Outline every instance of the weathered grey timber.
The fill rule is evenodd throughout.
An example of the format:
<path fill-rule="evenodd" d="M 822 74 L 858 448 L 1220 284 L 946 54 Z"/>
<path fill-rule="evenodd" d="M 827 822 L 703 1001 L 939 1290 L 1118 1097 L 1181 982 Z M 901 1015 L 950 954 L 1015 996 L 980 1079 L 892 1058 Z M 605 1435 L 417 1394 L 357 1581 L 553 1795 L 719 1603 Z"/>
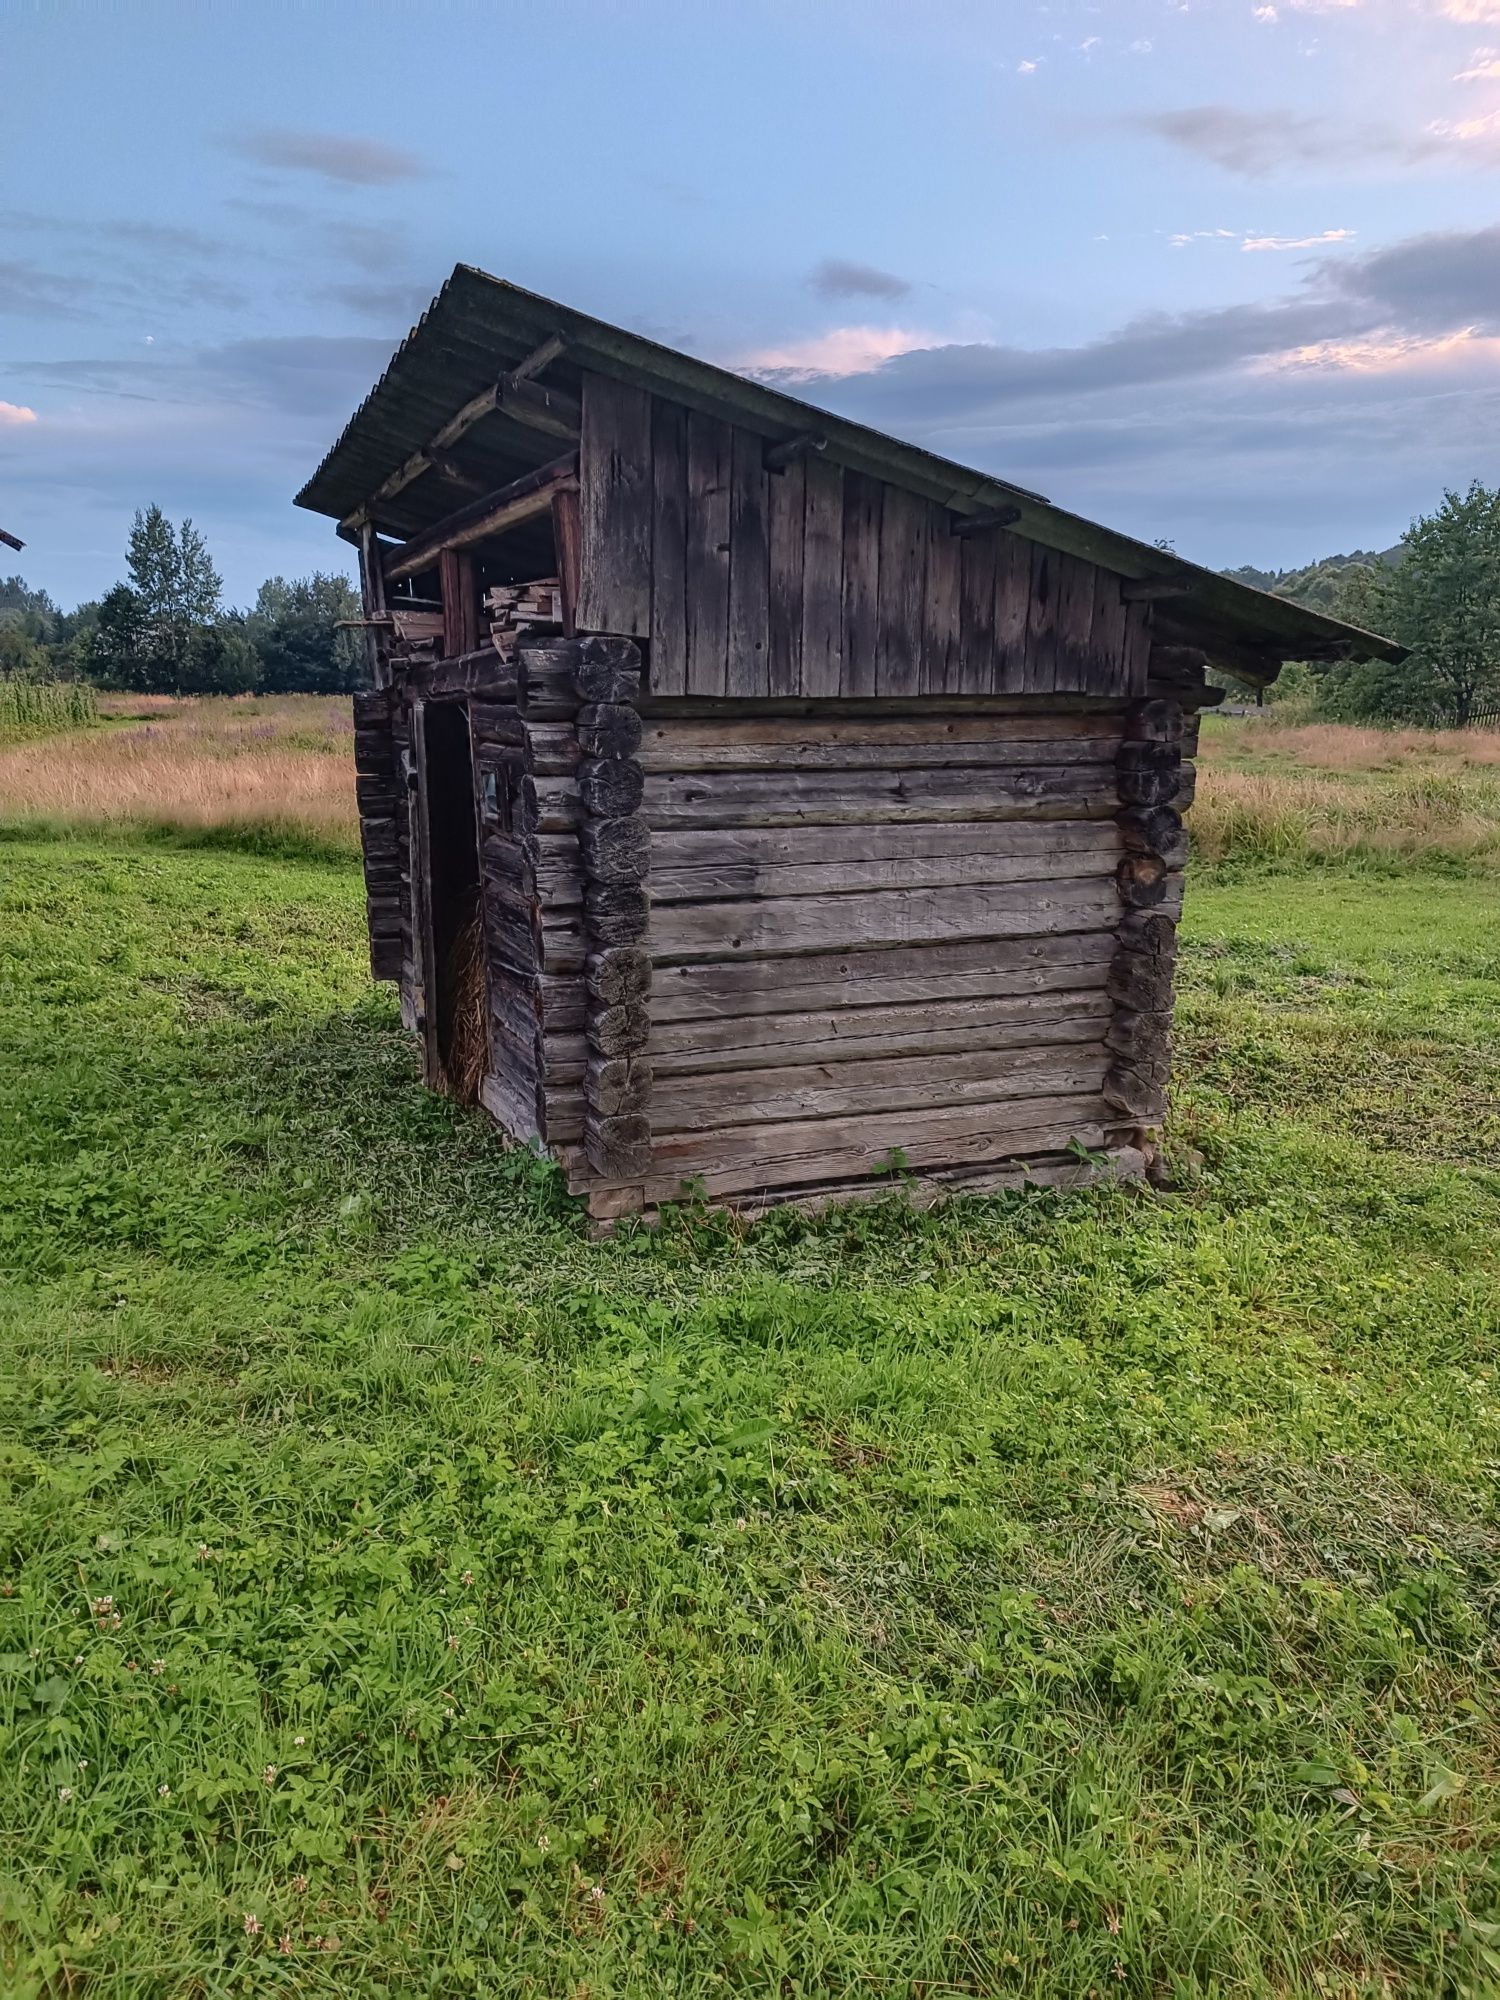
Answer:
<path fill-rule="evenodd" d="M 918 450 L 460 267 L 299 499 L 335 517 L 359 550 L 370 691 L 356 697 L 354 746 L 372 973 L 396 981 L 431 1084 L 451 1089 L 448 1038 L 460 1007 L 479 1006 L 488 1050 L 478 1101 L 511 1137 L 544 1149 L 600 1224 L 701 1191 L 751 1213 L 905 1190 L 914 1201 L 1154 1172 L 1170 1083 L 1173 983 L 1201 710 L 1219 698 L 1209 665 L 1264 683 L 1287 658 L 1400 657 L 1389 642 L 1222 578 L 1054 507 L 1037 495 Z"/>

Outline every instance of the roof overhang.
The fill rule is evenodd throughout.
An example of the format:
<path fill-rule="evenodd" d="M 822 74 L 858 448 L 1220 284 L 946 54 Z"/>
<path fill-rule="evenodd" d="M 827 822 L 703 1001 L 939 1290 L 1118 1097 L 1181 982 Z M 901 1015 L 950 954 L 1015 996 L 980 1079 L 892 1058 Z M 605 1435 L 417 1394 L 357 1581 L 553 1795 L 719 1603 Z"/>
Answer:
<path fill-rule="evenodd" d="M 565 394 L 583 370 L 611 376 L 764 435 L 771 450 L 816 437 L 828 459 L 918 493 L 961 514 L 1002 514 L 1017 534 L 1119 573 L 1129 591 L 1158 600 L 1157 628 L 1174 642 L 1192 646 L 1251 684 L 1268 684 L 1288 659 L 1404 658 L 1406 650 L 1388 639 L 1267 593 L 1085 519 L 1030 491 L 823 410 L 769 386 L 585 315 L 466 265 L 458 265 L 295 502 L 344 523 L 361 513 L 379 529 L 405 539 L 429 528 L 454 509 L 453 476 L 472 488 L 492 490 L 539 469 L 558 454 L 558 438 L 519 419 L 501 394 L 450 449 L 432 455 L 431 471 L 407 480 L 387 502 L 372 504 L 382 485 L 430 449 L 456 415 L 545 346 L 550 356 L 549 377 Z"/>

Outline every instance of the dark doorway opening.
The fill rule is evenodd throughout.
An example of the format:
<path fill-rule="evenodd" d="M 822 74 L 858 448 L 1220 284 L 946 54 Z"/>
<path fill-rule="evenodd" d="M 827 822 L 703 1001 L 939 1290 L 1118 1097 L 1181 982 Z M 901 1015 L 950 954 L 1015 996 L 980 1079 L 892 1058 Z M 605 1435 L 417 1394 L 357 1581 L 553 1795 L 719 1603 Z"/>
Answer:
<path fill-rule="evenodd" d="M 424 720 L 430 898 L 433 951 L 432 984 L 427 1001 L 433 1015 L 441 1085 L 466 1103 L 476 1101 L 488 1066 L 488 1014 L 480 888 L 480 866 L 469 724 L 465 704 L 446 700 L 427 704 Z"/>

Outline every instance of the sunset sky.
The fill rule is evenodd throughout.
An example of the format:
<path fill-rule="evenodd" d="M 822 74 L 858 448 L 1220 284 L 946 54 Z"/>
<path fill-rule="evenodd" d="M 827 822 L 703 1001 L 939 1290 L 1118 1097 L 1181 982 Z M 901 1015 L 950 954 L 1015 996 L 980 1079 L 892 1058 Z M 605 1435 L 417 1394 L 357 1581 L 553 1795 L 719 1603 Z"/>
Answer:
<path fill-rule="evenodd" d="M 290 501 L 454 261 L 466 261 L 1042 491 L 1057 502 L 1211 564 L 1281 565 L 1392 540 L 1448 486 L 1500 472 L 1500 0 L 1022 0 L 973 6 L 867 0 L 525 5 L 18 5 L 0 8 L 0 524 L 28 543 L 13 566 L 68 604 L 117 580 L 131 511 L 151 499 L 204 528 L 236 603 L 270 573 L 346 566 L 344 545 Z"/>

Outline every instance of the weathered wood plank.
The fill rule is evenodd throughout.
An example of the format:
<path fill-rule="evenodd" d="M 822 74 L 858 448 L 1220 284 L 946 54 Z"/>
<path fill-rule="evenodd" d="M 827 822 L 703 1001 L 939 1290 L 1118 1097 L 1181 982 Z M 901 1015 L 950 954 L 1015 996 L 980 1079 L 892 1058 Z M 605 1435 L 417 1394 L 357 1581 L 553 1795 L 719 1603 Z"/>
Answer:
<path fill-rule="evenodd" d="M 789 1010 L 855 1010 L 878 1006 L 922 1007 L 926 1003 L 1101 986 L 1110 977 L 1119 942 L 1114 932 L 1099 924 L 1089 930 L 1012 940 L 986 940 L 871 951 L 827 952 L 740 961 L 722 959 L 656 969 L 651 1006 L 654 1023 L 727 1018 L 736 1021 Z M 1140 953 L 1159 944 L 1156 929 L 1146 932 Z M 1150 914 L 1158 929 L 1171 929 L 1155 912 Z M 1146 957 L 1148 967 L 1160 962 L 1159 957 Z"/>
<path fill-rule="evenodd" d="M 919 691 L 930 696 L 961 691 L 961 587 L 962 539 L 950 533 L 947 510 L 929 504 L 926 534 L 926 573 L 924 583 Z"/>
<path fill-rule="evenodd" d="M 1092 647 L 1102 675 L 1099 692 L 1117 696 L 1128 693 L 1125 654 L 1127 609 L 1120 591 L 1121 580 L 1115 572 L 1095 567 L 1094 576 Z"/>
<path fill-rule="evenodd" d="M 1145 695 L 1151 660 L 1153 608 L 1148 602 L 1126 605 L 1123 693 L 1130 695 Z"/>
<path fill-rule="evenodd" d="M 687 615 L 687 691 L 716 697 L 726 692 L 729 620 L 732 435 L 729 425 L 691 411 L 688 420 L 686 572 Z"/>
<path fill-rule="evenodd" d="M 734 723 L 648 723 L 639 753 L 642 769 L 649 772 L 683 772 L 863 769 L 903 769 L 917 763 L 927 767 L 997 767 L 1071 763 L 1112 763 L 1121 741 L 1107 718 L 1078 717 L 1083 727 L 1016 732 L 1001 718 L 936 719 L 908 724 L 877 719 L 825 728 L 798 720 Z"/>
<path fill-rule="evenodd" d="M 1056 687 L 1057 665 L 1057 615 L 1059 582 L 1063 558 L 1060 553 L 1036 543 L 1031 552 L 1030 600 L 1027 625 L 1024 688 L 1031 692 L 1053 691 Z"/>
<path fill-rule="evenodd" d="M 988 1104 L 906 1112 L 897 1120 L 886 1113 L 836 1119 L 799 1120 L 716 1132 L 657 1133 L 647 1191 L 649 1199 L 670 1199 L 684 1179 L 701 1180 L 708 1194 L 868 1175 L 890 1160 L 893 1148 L 899 1148 L 910 1167 L 957 1166 L 1064 1152 L 1073 1139 L 1094 1150 L 1102 1145 L 1106 1127 L 1118 1119 L 1097 1093 L 1017 1100 L 1002 1107 Z"/>
<path fill-rule="evenodd" d="M 843 659 L 840 689 L 845 696 L 875 695 L 878 691 L 880 528 L 884 490 L 880 481 L 848 471 L 844 480 L 843 549 Z"/>
<path fill-rule="evenodd" d="M 837 697 L 841 689 L 843 649 L 843 541 L 844 477 L 841 467 L 816 456 L 805 461 L 803 581 L 803 609 L 800 693 L 813 698 Z"/>
<path fill-rule="evenodd" d="M 810 862 L 775 867 L 753 862 L 678 868 L 662 857 L 660 846 L 651 881 L 652 900 L 658 904 L 746 899 L 776 899 L 804 895 L 849 895 L 854 892 L 1024 882 L 1039 884 L 1057 879 L 1074 879 L 1087 870 L 1114 881 L 1119 843 L 1112 838 L 1107 846 L 1086 854 L 1073 849 L 1057 853 L 975 854 L 837 862 Z"/>
<path fill-rule="evenodd" d="M 763 697 L 769 693 L 769 477 L 763 464 L 763 442 L 757 433 L 735 428 L 731 448 L 731 479 L 729 621 L 726 693 L 743 698 Z"/>
<path fill-rule="evenodd" d="M 652 421 L 653 483 L 652 598 L 650 684 L 653 695 L 683 695 L 687 689 L 688 616 L 687 611 L 687 411 L 668 398 L 653 398 Z"/>
<path fill-rule="evenodd" d="M 1118 778 L 1107 765 L 1081 764 L 1024 765 L 976 772 L 967 769 L 853 770 L 773 772 L 653 773 L 646 777 L 642 813 L 650 826 L 835 824 L 862 821 L 1105 817 L 1119 808 Z M 553 830 L 551 821 L 543 820 L 540 830 Z M 547 782 L 537 781 L 538 797 Z"/>
<path fill-rule="evenodd" d="M 1114 880 L 1098 876 L 1023 884 L 967 884 L 949 888 L 879 890 L 857 895 L 794 896 L 786 899 L 659 905 L 654 914 L 651 949 L 658 964 L 683 960 L 811 952 L 987 938 L 1002 939 L 1082 929 L 1118 920 L 1119 904 Z"/>
<path fill-rule="evenodd" d="M 1093 651 L 1093 627 L 1096 575 L 1095 566 L 1065 553 L 1059 557 L 1056 632 L 1056 660 L 1055 687 L 1060 691 L 1108 693 L 1114 688 L 1107 661 L 1100 662 Z"/>
<path fill-rule="evenodd" d="M 778 1123 L 801 1118 L 838 1118 L 877 1112 L 921 1111 L 959 1104 L 1000 1105 L 1017 1098 L 1101 1092 L 1111 1061 L 1098 1028 L 1086 1043 L 868 1059 L 658 1078 L 652 1099 L 652 1118 L 659 1131 L 676 1133 Z"/>
<path fill-rule="evenodd" d="M 580 467 L 581 565 L 578 622 L 586 629 L 649 638 L 651 627 L 652 521 L 651 397 L 643 390 L 586 372 L 583 378 L 583 416 Z"/>
<path fill-rule="evenodd" d="M 995 685 L 995 646 L 994 623 L 996 563 L 999 537 L 993 530 L 960 539 L 960 623 L 958 692 L 977 695 L 990 693 Z"/>
<path fill-rule="evenodd" d="M 806 521 L 806 461 L 799 456 L 769 479 L 769 643 L 767 691 L 770 696 L 795 696 L 801 691 L 804 619 L 804 581 Z"/>
<path fill-rule="evenodd" d="M 885 487 L 880 524 L 876 692 L 887 697 L 913 696 L 920 691 L 924 624 L 929 503 L 897 486 Z"/>
<path fill-rule="evenodd" d="M 725 1204 L 744 1220 L 755 1221 L 777 1209 L 790 1208 L 802 1214 L 818 1215 L 853 1201 L 889 1200 L 894 1192 L 913 1210 L 926 1210 L 965 1196 L 977 1197 L 1029 1188 L 1047 1188 L 1067 1193 L 1097 1184 L 1142 1180 L 1147 1168 L 1146 1155 L 1138 1148 L 1116 1144 L 1086 1161 L 1075 1158 L 1029 1160 L 1024 1165 L 996 1170 L 988 1168 L 930 1169 L 919 1176 L 902 1175 L 894 1188 L 891 1176 L 813 1186 L 809 1189 L 783 1188 L 771 1196 L 725 1197 Z"/>
<path fill-rule="evenodd" d="M 996 693 L 1024 693 L 1029 685 L 1026 672 L 1027 636 L 1030 617 L 1034 545 L 1013 534 L 1001 534 L 995 572 L 995 608 L 994 617 L 995 675 L 992 685 Z"/>
<path fill-rule="evenodd" d="M 652 1059 L 658 1074 L 665 1076 L 811 1064 L 826 1065 L 848 1060 L 957 1053 L 1099 1041 L 1115 1013 L 1115 1004 L 1103 990 L 1102 975 L 1093 987 L 895 1006 L 839 1009 L 652 1024 Z"/>

